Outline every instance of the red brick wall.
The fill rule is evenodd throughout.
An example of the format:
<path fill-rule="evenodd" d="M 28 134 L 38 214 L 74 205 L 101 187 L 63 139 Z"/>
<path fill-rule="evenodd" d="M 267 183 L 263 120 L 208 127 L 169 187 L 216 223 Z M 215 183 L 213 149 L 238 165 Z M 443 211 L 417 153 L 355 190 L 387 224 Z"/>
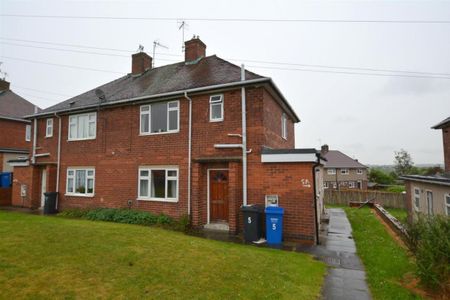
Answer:
<path fill-rule="evenodd" d="M 36 154 L 50 153 L 50 156 L 38 157 L 36 158 L 36 162 L 41 163 L 55 163 L 57 160 L 57 154 L 58 132 L 58 118 L 54 117 L 50 117 L 53 119 L 53 135 L 50 137 L 46 137 L 46 122 L 47 118 L 38 119 L 37 123 Z M 67 141 L 67 134 L 62 140 Z M 67 118 L 65 118 L 65 122 L 67 122 Z M 32 138 L 33 140 L 34 136 L 33 134 Z M 30 155 L 32 152 L 30 149 Z"/>
<path fill-rule="evenodd" d="M 285 209 L 284 222 L 284 238 L 292 240 L 300 240 L 314 242 L 315 238 L 314 205 L 314 199 L 312 163 L 272 163 L 260 164 L 254 163 L 249 166 L 248 171 L 250 175 L 248 185 L 248 204 L 265 204 L 265 195 L 272 194 L 277 194 L 279 198 L 279 205 Z"/>
<path fill-rule="evenodd" d="M 27 123 L 15 121 L 0 119 L 0 148 L 11 148 L 24 149 L 28 149 L 30 145 L 30 142 L 25 141 L 25 130 Z"/>
<path fill-rule="evenodd" d="M 445 170 L 446 172 L 450 172 L 450 126 L 447 127 L 442 129 L 443 138 L 444 158 Z"/>
<path fill-rule="evenodd" d="M 266 91 L 264 91 L 264 124 L 263 122 L 265 138 L 264 145 L 273 148 L 295 148 L 295 141 L 294 122 L 288 116 L 287 129 L 287 140 L 283 139 L 281 135 L 281 120 L 283 111 L 270 94 Z"/>
<path fill-rule="evenodd" d="M 12 191 L 12 206 L 22 206 L 32 208 L 36 208 L 40 206 L 40 175 L 38 167 L 14 167 L 14 177 Z M 26 197 L 21 197 L 21 184 L 27 184 L 27 193 Z"/>

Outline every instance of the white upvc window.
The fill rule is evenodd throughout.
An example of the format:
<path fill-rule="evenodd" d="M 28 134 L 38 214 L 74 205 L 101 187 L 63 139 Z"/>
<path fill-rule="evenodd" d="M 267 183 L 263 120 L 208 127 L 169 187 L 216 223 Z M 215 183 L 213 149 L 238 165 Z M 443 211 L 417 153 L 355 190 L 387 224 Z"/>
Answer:
<path fill-rule="evenodd" d="M 426 191 L 427 207 L 428 211 L 428 215 L 434 215 L 433 204 L 433 192 L 429 190 Z"/>
<path fill-rule="evenodd" d="M 336 169 L 332 168 L 334 169 L 327 169 L 327 174 L 330 175 L 335 175 L 336 173 Z"/>
<path fill-rule="evenodd" d="M 25 136 L 25 141 L 29 142 L 30 140 L 31 142 L 31 125 L 26 125 Z"/>
<path fill-rule="evenodd" d="M 224 120 L 224 99 L 223 95 L 212 95 L 210 98 L 209 104 L 210 108 L 210 122 L 219 122 Z"/>
<path fill-rule="evenodd" d="M 85 196 L 90 197 L 94 195 L 95 179 L 95 169 L 91 167 L 69 167 L 67 170 L 66 191 L 66 195 L 75 196 Z"/>
<path fill-rule="evenodd" d="M 283 139 L 287 139 L 287 117 L 285 113 L 283 113 L 281 119 L 281 135 Z"/>
<path fill-rule="evenodd" d="M 347 169 L 341 169 L 340 171 L 341 175 L 348 175 L 349 174 L 349 170 Z"/>
<path fill-rule="evenodd" d="M 328 189 L 328 182 L 324 182 L 323 184 L 323 188 L 326 189 Z"/>
<path fill-rule="evenodd" d="M 179 172 L 178 167 L 173 167 L 140 167 L 138 171 L 138 200 L 156 201 L 173 202 L 178 202 L 178 193 L 179 185 L 178 174 Z"/>
<path fill-rule="evenodd" d="M 355 188 L 355 182 L 351 181 L 348 183 L 349 188 Z"/>
<path fill-rule="evenodd" d="M 162 102 L 144 105 L 140 106 L 140 134 L 143 135 L 179 132 L 179 115 L 180 107 L 179 101 L 171 101 L 169 102 Z"/>
<path fill-rule="evenodd" d="M 337 184 L 334 182 L 333 184 L 333 188 L 336 189 L 337 188 Z"/>
<path fill-rule="evenodd" d="M 417 211 L 421 210 L 420 209 L 420 189 L 418 188 L 414 188 L 414 194 L 413 198 L 414 202 L 413 200 L 414 209 Z"/>
<path fill-rule="evenodd" d="M 449 194 L 445 194 L 444 197 L 444 210 L 446 215 L 449 216 L 450 216 L 450 192 Z"/>
<path fill-rule="evenodd" d="M 91 113 L 88 113 L 69 116 L 69 121 L 68 140 L 70 141 L 83 140 L 96 139 L 96 125 L 97 115 L 96 111 Z"/>
<path fill-rule="evenodd" d="M 362 175 L 363 174 L 363 170 L 361 169 L 357 169 L 357 172 L 355 172 L 359 175 Z"/>
<path fill-rule="evenodd" d="M 53 135 L 53 118 L 50 118 L 46 119 L 46 137 L 52 137 Z"/>

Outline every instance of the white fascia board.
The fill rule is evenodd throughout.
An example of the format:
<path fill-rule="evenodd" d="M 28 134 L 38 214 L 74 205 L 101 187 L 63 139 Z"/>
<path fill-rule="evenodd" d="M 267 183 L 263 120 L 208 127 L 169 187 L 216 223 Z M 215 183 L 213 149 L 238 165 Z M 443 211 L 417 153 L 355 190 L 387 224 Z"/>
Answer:
<path fill-rule="evenodd" d="M 290 153 L 288 154 L 262 154 L 261 157 L 261 162 L 264 163 L 288 162 L 317 162 L 317 157 L 315 153 Z"/>
<path fill-rule="evenodd" d="M 16 167 L 25 166 L 29 166 L 29 161 L 25 161 L 27 162 L 13 162 L 9 163 L 8 161 L 8 163 L 11 167 L 15 167 L 18 166 Z"/>

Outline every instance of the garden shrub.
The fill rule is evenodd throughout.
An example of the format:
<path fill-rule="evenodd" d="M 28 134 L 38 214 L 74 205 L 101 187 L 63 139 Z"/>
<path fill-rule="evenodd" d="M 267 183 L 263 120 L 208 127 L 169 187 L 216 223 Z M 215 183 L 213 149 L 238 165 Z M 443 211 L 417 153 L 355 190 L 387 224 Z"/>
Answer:
<path fill-rule="evenodd" d="M 434 289 L 439 289 L 444 292 L 450 292 L 450 218 L 443 216 L 437 216 L 431 217 L 423 216 L 419 216 L 418 220 L 412 224 L 408 225 L 409 245 L 416 257 L 417 271 L 422 283 L 428 287 Z"/>
<path fill-rule="evenodd" d="M 102 208 L 95 209 L 74 209 L 66 210 L 58 214 L 58 216 L 73 218 L 79 218 L 96 221 L 103 221 L 121 223 L 141 225 L 148 226 L 157 225 L 162 227 L 180 231 L 185 231 L 188 227 L 189 223 L 189 219 L 186 215 L 179 219 L 181 220 L 176 221 L 170 217 L 164 214 L 156 215 L 148 212 L 136 210 L 128 209 Z"/>

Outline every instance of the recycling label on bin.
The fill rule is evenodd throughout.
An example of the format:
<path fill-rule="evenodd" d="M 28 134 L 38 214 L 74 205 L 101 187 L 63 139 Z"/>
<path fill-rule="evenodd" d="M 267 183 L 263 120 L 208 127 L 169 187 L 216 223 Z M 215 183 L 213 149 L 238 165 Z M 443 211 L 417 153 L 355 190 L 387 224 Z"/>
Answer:
<path fill-rule="evenodd" d="M 279 219 L 277 218 L 270 218 L 271 225 L 271 229 L 274 231 L 276 231 L 278 226 Z"/>

